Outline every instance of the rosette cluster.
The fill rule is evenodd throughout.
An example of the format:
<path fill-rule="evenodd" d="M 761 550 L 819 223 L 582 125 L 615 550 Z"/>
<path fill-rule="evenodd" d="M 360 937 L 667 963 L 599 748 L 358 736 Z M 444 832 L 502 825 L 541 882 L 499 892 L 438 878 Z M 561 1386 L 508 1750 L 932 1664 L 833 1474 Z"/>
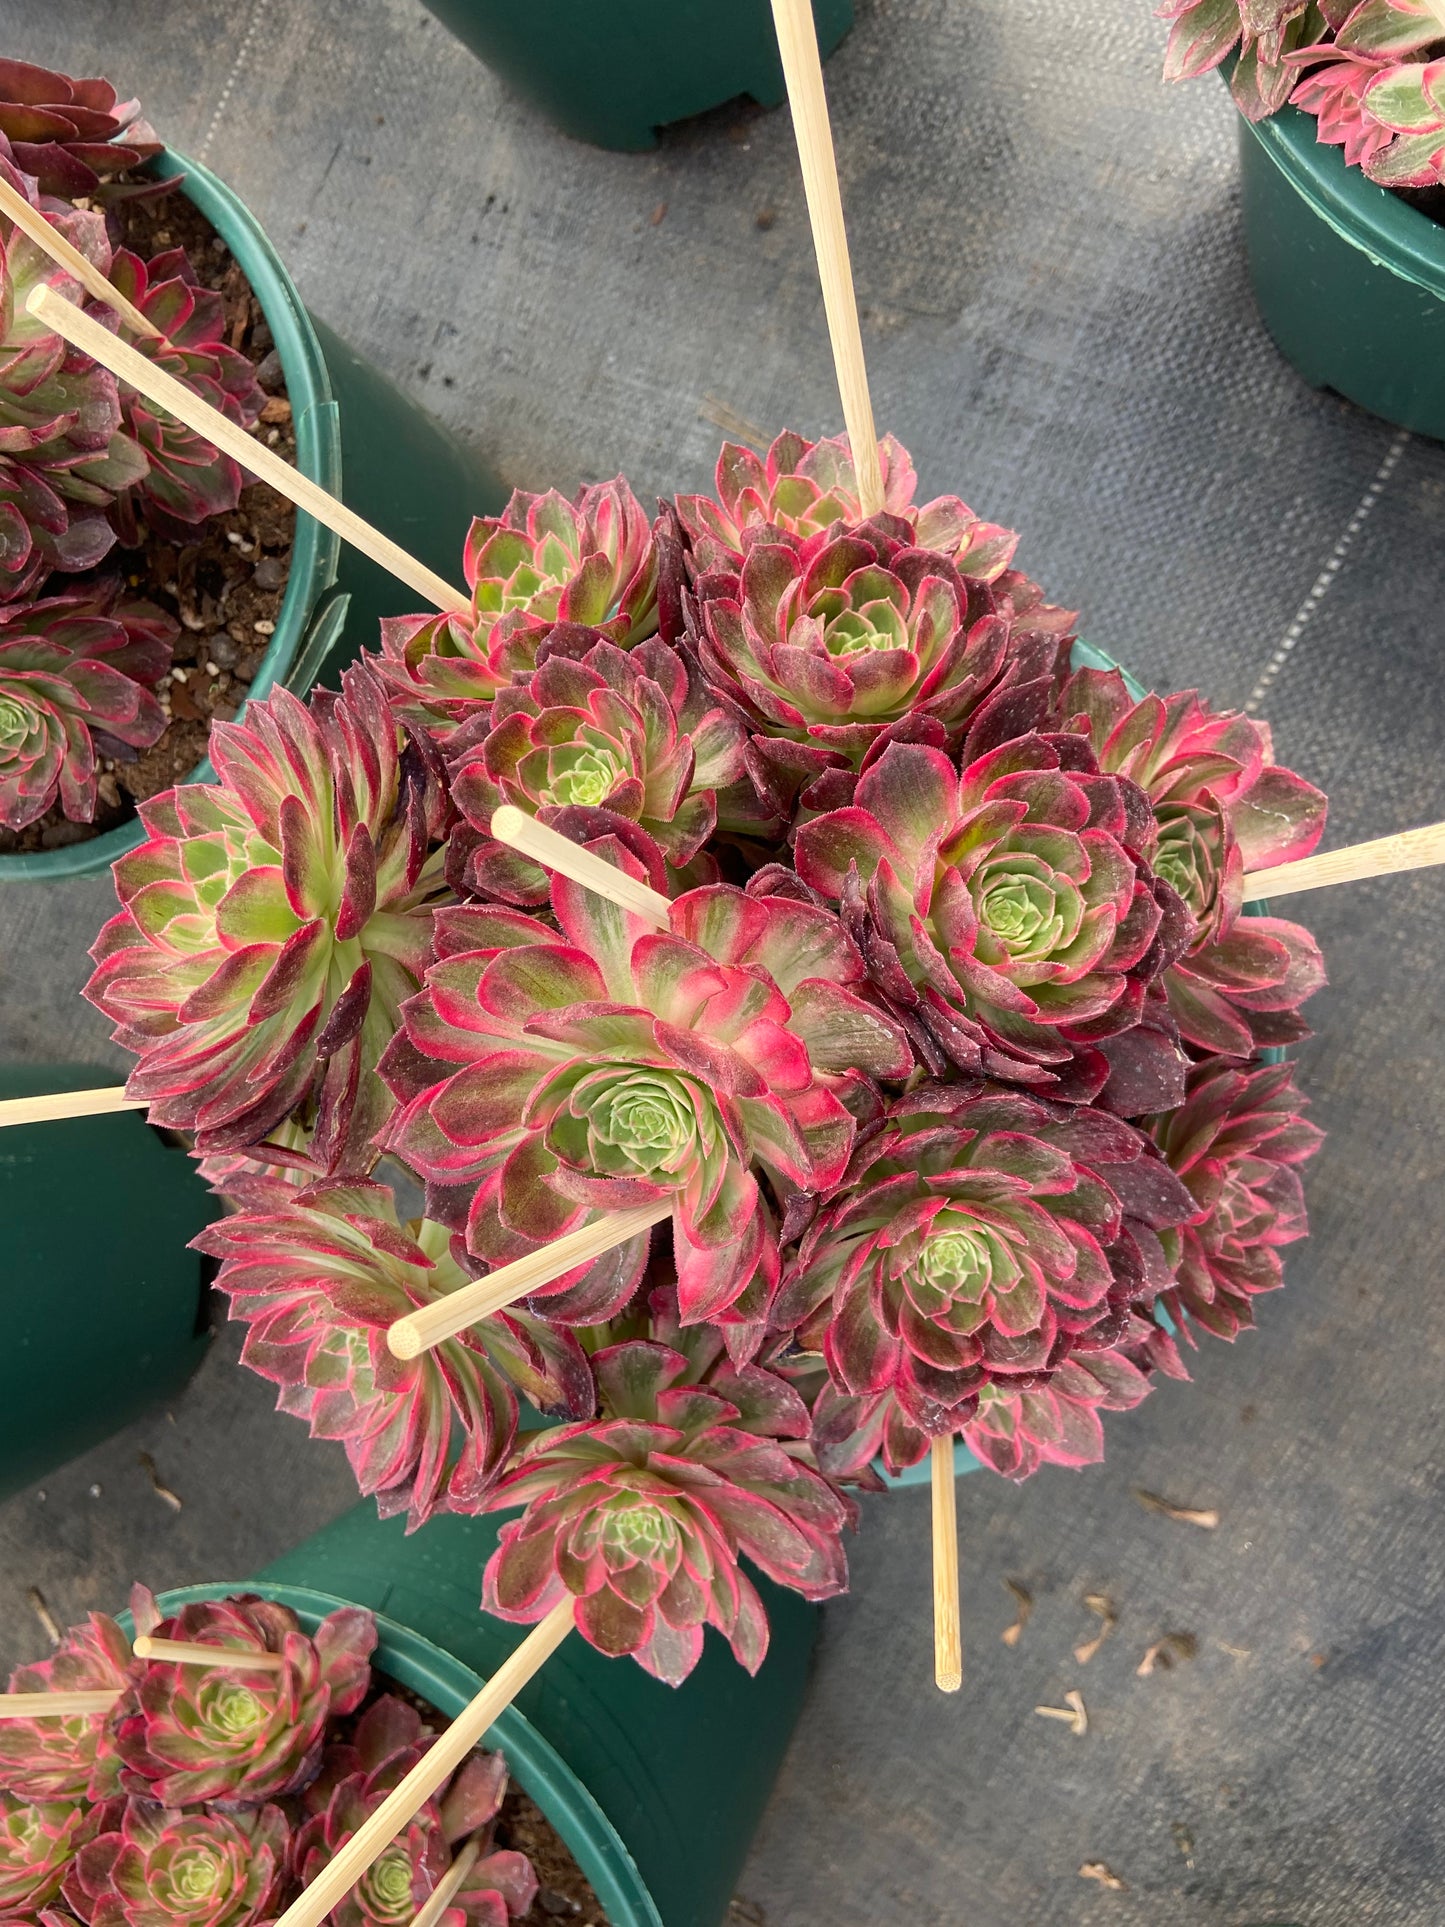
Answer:
<path fill-rule="evenodd" d="M 370 1667 L 378 1633 L 369 1612 L 339 1608 L 307 1633 L 290 1609 L 252 1594 L 189 1604 L 166 1617 L 149 1591 L 137 1586 L 130 1602 L 135 1630 L 216 1650 L 216 1663 L 136 1658 L 122 1626 L 100 1613 L 68 1632 L 52 1659 L 12 1674 L 11 1691 L 37 1694 L 107 1687 L 118 1696 L 108 1713 L 5 1723 L 0 1729 L 0 1910 L 6 1920 L 37 1920 L 52 1927 L 254 1927 L 277 1918 L 424 1752 L 435 1736 L 412 1706 L 379 1689 Z M 501 1927 L 529 1912 L 538 1887 L 527 1856 L 493 1841 L 509 1777 L 500 1755 L 470 1755 L 373 1866 L 333 1917 L 351 1927 L 404 1927 L 427 1902 L 465 1840 L 478 1846 L 469 1874 L 440 1919 L 448 1927 Z M 280 1671 L 240 1666 L 226 1654 L 277 1658 Z"/>
<path fill-rule="evenodd" d="M 865 517 L 847 446 L 783 435 L 764 456 L 724 449 L 715 497 L 666 502 L 651 527 L 624 481 L 515 500 L 469 539 L 470 616 L 405 618 L 336 696 L 270 699 L 218 741 L 219 782 L 150 805 L 151 842 L 117 868 L 124 908 L 102 937 L 92 992 L 141 1058 L 132 1086 L 165 1122 L 190 1126 L 235 1214 L 206 1234 L 253 1366 L 280 1386 L 280 1405 L 343 1445 L 384 1512 L 514 1510 L 485 1578 L 486 1609 L 530 1622 L 570 1597 L 584 1637 L 675 1682 L 694 1666 L 709 1625 L 755 1668 L 767 1635 L 749 1564 L 814 1599 L 845 1586 L 843 1487 L 914 1463 L 949 1436 L 1008 1477 L 1102 1455 L 1101 1414 L 1135 1406 L 1201 1330 L 1234 1337 L 1305 1223 L 1297 1169 L 1317 1142 L 1278 1050 L 1306 1034 L 1301 1007 L 1324 973 L 1304 929 L 1244 910 L 1248 874 L 1308 854 L 1323 831 L 1324 797 L 1276 761 L 1267 727 L 1187 693 L 1147 698 L 1118 673 L 1073 666 L 1073 620 L 1013 566 L 1014 538 L 950 496 L 919 506 L 906 452 L 883 443 L 884 507 Z M 388 1348 L 390 1327 L 522 1262 L 527 1294 L 405 1359 Z M 504 804 L 613 869 L 624 904 L 533 861 L 493 831 Z M 545 1270 L 549 1246 L 577 1232 L 603 1253 Z M 522 1399 L 545 1424 L 519 1431 Z"/>

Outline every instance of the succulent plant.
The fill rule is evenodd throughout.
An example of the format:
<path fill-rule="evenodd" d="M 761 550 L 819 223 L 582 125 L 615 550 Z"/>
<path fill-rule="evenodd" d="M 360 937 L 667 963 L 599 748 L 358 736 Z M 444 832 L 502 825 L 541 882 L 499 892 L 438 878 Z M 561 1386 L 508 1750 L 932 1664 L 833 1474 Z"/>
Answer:
<path fill-rule="evenodd" d="M 63 1799 L 28 1803 L 7 1792 L 0 1792 L 0 1917 L 15 1915 L 33 1917 L 59 1896 L 62 1882 L 75 1855 L 96 1831 L 105 1808 Z"/>
<path fill-rule="evenodd" d="M 717 1317 L 759 1331 L 777 1276 L 777 1226 L 758 1179 L 767 1176 L 776 1198 L 828 1188 L 842 1174 L 855 1128 L 848 1104 L 869 1108 L 873 1078 L 904 1078 L 913 1063 L 900 1029 L 866 1000 L 862 960 L 833 915 L 810 905 L 712 885 L 676 901 L 668 934 L 557 876 L 550 897 L 558 931 L 517 911 L 471 906 L 438 915 L 438 960 L 405 1012 L 406 1031 L 386 1065 L 404 1105 L 387 1129 L 385 1142 L 432 1186 L 430 1211 L 465 1227 L 468 1250 L 493 1265 L 518 1256 L 606 1211 L 672 1199 L 673 1256 L 685 1322 Z M 533 1302 L 552 1319 L 589 1324 L 616 1313 L 637 1286 L 649 1243 L 645 1232 L 588 1268 L 566 1274 Z M 611 837 L 589 846 L 636 877 L 644 865 Z"/>
<path fill-rule="evenodd" d="M 740 1663 L 755 1673 L 766 1653 L 769 1629 L 760 1597 L 738 1562 L 744 1553 L 772 1578 L 814 1600 L 834 1595 L 847 1585 L 841 1532 L 849 1517 L 844 1504 L 815 1470 L 807 1409 L 795 1391 L 775 1374 L 756 1366 L 730 1367 L 714 1333 L 699 1345 L 676 1333 L 689 1352 L 649 1338 L 604 1347 L 593 1359 L 602 1406 L 598 1419 L 534 1435 L 489 1502 L 494 1510 L 524 1504 L 522 1517 L 505 1525 L 484 1577 L 484 1606 L 504 1618 L 532 1623 L 573 1594 L 578 1630 L 609 1656 L 631 1655 L 658 1678 L 677 1685 L 696 1665 L 709 1623 L 725 1635 Z"/>
<path fill-rule="evenodd" d="M 395 725 L 377 679 L 359 664 L 344 673 L 341 696 L 317 691 L 307 708 L 283 689 L 247 707 L 245 722 L 214 725 L 210 748 L 220 781 L 171 790 L 141 807 L 148 839 L 114 866 L 121 909 L 99 934 L 87 996 L 117 1024 L 114 1037 L 140 1058 L 127 1088 L 150 1101 L 153 1122 L 194 1131 L 199 1152 L 248 1150 L 304 1103 L 317 1106 L 311 1153 L 324 1170 L 364 1168 L 375 1160 L 370 1141 L 390 1106 L 373 1068 L 396 1028 L 400 1002 L 416 989 L 431 954 L 433 905 L 444 896 L 443 852 L 433 844 L 446 828 L 448 806 L 433 763 Z"/>
<path fill-rule="evenodd" d="M 982 583 L 967 581 L 944 554 L 905 545 L 873 525 L 817 545 L 757 536 L 737 573 L 704 574 L 694 586 L 691 630 L 703 676 L 719 696 L 738 706 L 755 733 L 751 759 L 755 779 L 769 800 L 787 810 L 800 784 L 813 810 L 848 802 L 851 783 L 843 772 L 857 772 L 893 737 L 954 745 L 972 720 L 985 730 L 990 718 L 1008 717 L 1010 734 L 1044 719 L 1060 654 L 1061 635 L 1013 633 L 1011 604 Z"/>
<path fill-rule="evenodd" d="M 163 340 L 140 335 L 134 344 L 143 354 L 242 427 L 254 426 L 265 400 L 251 362 L 227 343 L 225 306 L 220 293 L 200 286 L 183 248 L 155 255 L 148 264 L 126 249 L 118 250 L 111 263 L 110 278 L 118 290 L 162 332 Z M 112 513 L 123 542 L 135 547 L 141 539 L 139 520 L 144 517 L 159 535 L 190 540 L 190 526 L 236 508 L 244 475 L 235 460 L 128 386 L 121 392 L 124 431 L 138 450 L 144 470 L 136 484 L 120 493 Z"/>
<path fill-rule="evenodd" d="M 1111 1072 L 1105 1042 L 1139 1022 L 1149 982 L 1189 939 L 1193 925 L 1178 896 L 1133 853 L 1148 813 L 1133 786 L 1100 773 L 1087 747 L 1067 737 L 1027 734 L 974 756 L 965 743 L 962 774 L 940 749 L 893 742 L 859 780 L 854 804 L 804 823 L 796 835 L 797 874 L 824 898 L 838 904 L 883 993 L 936 1076 L 951 1062 L 966 1072 L 1028 1083 L 1064 1098 L 1092 1101 Z"/>
<path fill-rule="evenodd" d="M 1173 1278 L 1160 1237 L 1190 1217 L 1194 1201 L 1143 1135 L 1129 1124 L 1092 1108 L 1047 1104 L 1019 1093 L 965 1084 L 923 1086 L 893 1103 L 882 1129 L 866 1139 L 805 1234 L 779 1293 L 773 1319 L 825 1358 L 838 1391 L 859 1398 L 891 1392 L 908 1424 L 929 1437 L 957 1432 L 982 1409 L 989 1386 L 1007 1393 L 1047 1384 L 1072 1356 L 1108 1351 L 1122 1340 L 1135 1306 L 1148 1307 Z"/>
<path fill-rule="evenodd" d="M 109 200 L 137 190 L 138 183 L 118 183 L 115 179 L 162 151 L 162 144 L 140 113 L 139 101 L 120 101 L 111 83 L 101 78 L 77 79 L 17 59 L 0 60 L 0 133 L 6 137 L 17 168 L 34 177 L 42 194 L 69 199 L 79 196 Z M 174 183 L 144 183 L 149 193 Z"/>
<path fill-rule="evenodd" d="M 11 228 L 0 243 L 0 601 L 29 598 L 52 569 L 78 573 L 100 563 L 116 538 L 106 514 L 118 491 L 142 479 L 145 460 L 122 433 L 118 384 L 106 370 L 71 347 L 25 307 L 29 295 L 41 284 L 79 305 L 89 301 L 79 283 L 18 229 Z M 46 212 L 62 235 L 105 272 L 112 254 L 100 214 L 72 208 Z M 37 201 L 32 185 L 7 167 L 10 184 Z M 108 310 L 97 310 L 97 318 L 114 322 Z"/>
<path fill-rule="evenodd" d="M 281 1387 L 280 1408 L 308 1421 L 313 1435 L 342 1441 L 363 1495 L 376 1495 L 383 1516 L 406 1510 L 413 1528 L 437 1509 L 476 1512 L 514 1445 L 519 1389 L 541 1410 L 591 1411 L 591 1375 L 575 1338 L 518 1308 L 486 1319 L 410 1361 L 398 1360 L 387 1350 L 386 1333 L 392 1321 L 470 1282 L 443 1227 L 424 1221 L 407 1232 L 399 1226 L 390 1192 L 377 1184 L 322 1184 L 263 1202 L 210 1226 L 195 1243 L 223 1261 L 215 1285 L 230 1296 L 231 1315 L 249 1325 L 242 1362 Z M 450 1461 L 454 1425 L 463 1440 L 459 1458 Z"/>
<path fill-rule="evenodd" d="M 1258 121 L 1286 103 L 1299 72 L 1288 56 L 1317 43 L 1328 30 L 1324 13 L 1314 0 L 1165 0 L 1157 9 L 1158 16 L 1172 22 L 1165 62 L 1166 80 L 1190 79 L 1216 68 L 1237 48 L 1239 56 L 1230 84 L 1235 100 L 1248 118 Z"/>
<path fill-rule="evenodd" d="M 675 506 L 699 571 L 740 568 L 750 541 L 763 532 L 795 536 L 810 544 L 814 538 L 830 538 L 864 520 L 851 448 L 846 436 L 813 442 L 785 430 L 762 457 L 740 444 L 724 444 L 716 467 L 716 500 L 698 495 L 679 495 Z M 919 509 L 913 501 L 917 480 L 910 456 L 891 435 L 877 445 L 884 486 L 884 517 L 904 525 L 910 545 L 945 552 L 962 574 L 988 582 L 1008 567 L 1018 538 L 1010 531 L 984 522 L 956 497 L 942 497 Z"/>
<path fill-rule="evenodd" d="M 1251 1068 L 1215 1060 L 1191 1070 L 1186 1101 L 1176 1110 L 1144 1122 L 1194 1199 L 1196 1211 L 1170 1239 L 1177 1275 L 1163 1300 L 1180 1332 L 1192 1342 L 1193 1325 L 1229 1341 L 1254 1324 L 1253 1297 L 1283 1285 L 1280 1247 L 1307 1236 L 1308 1222 L 1298 1168 L 1318 1149 L 1324 1134 L 1304 1118 L 1306 1103 L 1296 1088 L 1288 1064 Z"/>
<path fill-rule="evenodd" d="M 222 1655 L 215 1668 L 151 1659 L 116 1712 L 115 1736 L 126 1790 L 167 1808 L 213 1803 L 227 1809 L 256 1807 L 304 1788 L 319 1770 L 327 1722 L 355 1710 L 367 1692 L 377 1629 L 370 1613 L 347 1606 L 328 1615 L 309 1638 L 290 1609 L 250 1594 L 184 1605 L 175 1616 L 163 1617 L 153 1597 L 140 1586 L 133 1591 L 132 1608 L 138 1632 L 245 1652 L 281 1654 L 287 1664 L 280 1673 L 227 1666 Z"/>
<path fill-rule="evenodd" d="M 1138 845 L 1190 909 L 1195 927 L 1186 951 L 1172 958 L 1164 979 L 1170 1010 L 1186 1043 L 1204 1051 L 1247 1057 L 1255 1048 L 1292 1043 L 1309 1033 L 1298 1008 L 1324 981 L 1323 961 L 1309 932 L 1280 918 L 1240 916 L 1245 875 L 1309 855 L 1323 832 L 1328 807 L 1323 794 L 1274 760 L 1269 726 L 1236 712 L 1214 712 L 1192 692 L 1134 701 L 1118 671 L 1077 670 L 1062 692 L 1060 710 L 1070 729 L 1086 735 L 1103 769 L 1131 780 L 1150 798 L 1155 830 Z"/>
<path fill-rule="evenodd" d="M 500 692 L 490 707 L 451 736 L 446 748 L 454 799 L 470 829 L 455 833 L 453 881 L 473 894 L 531 906 L 548 901 L 547 872 L 490 838 L 491 814 L 505 802 L 552 825 L 560 813 L 586 810 L 597 832 L 635 822 L 653 838 L 676 870 L 688 865 L 718 828 L 720 810 L 740 828 L 768 827 L 744 767 L 745 732 L 737 719 L 711 697 L 676 652 L 655 639 L 627 652 L 599 639 L 578 658 L 552 653 L 530 679 Z"/>
<path fill-rule="evenodd" d="M 130 1799 L 99 1835 L 82 1846 L 65 1884 L 65 1898 L 87 1927 L 245 1927 L 276 1916 L 287 1882 L 290 1826 L 280 1807 L 270 1804 L 242 1813 L 168 1810 L 148 1800 Z"/>
<path fill-rule="evenodd" d="M 540 495 L 517 490 L 503 515 L 474 520 L 462 560 L 473 607 L 470 619 L 447 615 L 388 619 L 383 622 L 380 667 L 403 711 L 423 715 L 443 730 L 535 668 L 540 645 L 558 623 L 588 626 L 623 648 L 644 640 L 657 629 L 657 561 L 651 532 L 644 512 L 623 479 L 585 486 L 571 503 L 555 491 Z"/>
<path fill-rule="evenodd" d="M 155 742 L 165 730 L 166 716 L 150 688 L 168 669 L 177 625 L 154 605 L 122 598 L 118 581 L 69 586 L 63 593 L 33 602 L 0 604 L 0 823 L 17 830 L 39 819 L 59 800 L 67 818 L 88 823 L 95 814 L 100 755 L 125 757 Z"/>
<path fill-rule="evenodd" d="M 105 1714 L 0 1721 L 0 1789 L 22 1801 L 103 1801 L 118 1791 L 120 1765 Z M 93 1612 L 84 1625 L 70 1628 L 51 1658 L 12 1671 L 8 1689 L 14 1693 L 43 1693 L 126 1688 L 132 1667 L 130 1641 L 112 1618 Z"/>
<path fill-rule="evenodd" d="M 440 1798 L 429 1798 L 328 1917 L 335 1927 L 407 1927 L 451 1864 L 452 1846 L 488 1828 L 500 1809 L 508 1778 L 501 1755 L 474 1753 L 464 1762 Z M 296 1879 L 308 1885 L 425 1752 L 432 1736 L 413 1707 L 388 1694 L 375 1701 L 359 1721 L 351 1743 L 330 1748 L 321 1776 L 303 1796 L 307 1817 L 295 1836 L 291 1858 Z M 450 1927 L 506 1927 L 508 1917 L 528 1914 L 537 1891 L 537 1878 L 526 1856 L 516 1851 L 487 1851 L 489 1834 L 483 1833 L 483 1850 L 442 1919 Z"/>

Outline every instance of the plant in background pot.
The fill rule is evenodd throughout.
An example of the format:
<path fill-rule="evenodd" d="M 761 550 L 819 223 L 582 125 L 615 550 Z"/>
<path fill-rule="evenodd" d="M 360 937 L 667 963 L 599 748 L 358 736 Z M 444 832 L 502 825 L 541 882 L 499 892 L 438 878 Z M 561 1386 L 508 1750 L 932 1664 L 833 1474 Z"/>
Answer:
<path fill-rule="evenodd" d="M 1157 10 L 1171 22 L 1164 72 L 1180 80 L 1223 66 L 1239 109 L 1245 233 L 1255 294 L 1267 326 L 1283 351 L 1310 383 L 1335 390 L 1401 426 L 1445 437 L 1445 66 L 1445 9 L 1440 0 L 1169 0 Z"/>

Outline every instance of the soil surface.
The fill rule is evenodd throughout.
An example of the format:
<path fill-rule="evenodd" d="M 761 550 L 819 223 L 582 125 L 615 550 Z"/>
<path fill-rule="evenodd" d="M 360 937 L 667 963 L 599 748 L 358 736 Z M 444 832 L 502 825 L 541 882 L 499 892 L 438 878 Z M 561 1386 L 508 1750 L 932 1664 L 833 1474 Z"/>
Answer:
<path fill-rule="evenodd" d="M 181 625 L 170 676 L 156 691 L 171 721 L 158 743 L 129 760 L 103 759 L 95 821 L 88 824 L 69 822 L 59 804 L 19 833 L 0 828 L 0 853 L 54 849 L 84 841 L 133 817 L 136 803 L 184 781 L 204 758 L 211 721 L 233 719 L 271 642 L 288 578 L 296 510 L 261 483 L 244 486 L 236 509 L 197 526 L 190 539 L 177 543 L 148 530 L 140 548 L 114 548 L 98 573 L 121 571 L 130 590 L 164 608 Z M 241 267 L 200 211 L 178 191 L 158 201 L 123 201 L 116 210 L 123 244 L 146 260 L 172 247 L 184 246 L 199 284 L 220 291 L 225 304 L 228 342 L 252 361 L 268 398 L 256 433 L 287 461 L 296 460 L 291 410 L 271 332 Z M 69 579 L 59 575 L 50 581 L 58 593 Z"/>
<path fill-rule="evenodd" d="M 570 1923 L 572 1927 L 609 1927 L 608 1918 L 590 1885 L 569 1850 L 536 1803 L 513 1782 L 509 1785 L 494 1831 L 494 1847 L 524 1852 L 531 1861 L 539 1881 L 537 1897 L 528 1913 L 508 1927 L 558 1927 L 558 1923 Z M 374 1700 L 386 1692 L 408 1701 L 434 1730 L 441 1731 L 449 1722 L 421 1696 L 390 1679 L 374 1673 L 376 1685 L 356 1717 Z"/>

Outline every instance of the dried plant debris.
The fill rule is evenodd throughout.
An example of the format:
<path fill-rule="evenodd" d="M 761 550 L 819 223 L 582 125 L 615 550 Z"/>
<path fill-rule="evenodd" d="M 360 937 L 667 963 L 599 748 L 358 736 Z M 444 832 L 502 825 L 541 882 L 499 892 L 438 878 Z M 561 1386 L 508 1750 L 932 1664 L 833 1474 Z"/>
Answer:
<path fill-rule="evenodd" d="M 50 1610 L 43 1594 L 38 1587 L 32 1587 L 27 1590 L 26 1599 L 38 1619 L 52 1646 L 59 1647 L 63 1639 L 63 1632 Z"/>
<path fill-rule="evenodd" d="M 1006 1578 L 1003 1582 L 1017 1604 L 1017 1618 L 1001 1634 L 1002 1641 L 1011 1648 L 1017 1645 L 1032 1613 L 1034 1602 L 1031 1593 L 1019 1582 Z"/>
<path fill-rule="evenodd" d="M 768 432 L 735 410 L 720 398 L 708 394 L 703 397 L 698 410 L 699 417 L 722 429 L 725 433 L 762 450 L 768 447 L 772 439 Z"/>
<path fill-rule="evenodd" d="M 1077 1690 L 1071 1690 L 1064 1695 L 1065 1707 L 1036 1706 L 1033 1710 L 1037 1716 L 1066 1722 L 1074 1736 L 1083 1736 L 1088 1730 L 1087 1714 L 1082 1697 Z"/>
<path fill-rule="evenodd" d="M 1188 1632 L 1170 1632 L 1149 1647 L 1136 1670 L 1136 1676 L 1147 1677 L 1157 1670 L 1168 1670 L 1176 1664 L 1191 1660 L 1197 1656 L 1199 1643 L 1195 1634 Z"/>
<path fill-rule="evenodd" d="M 1097 1653 L 1117 1624 L 1117 1615 L 1110 1600 L 1102 1594 L 1092 1593 L 1084 1596 L 1083 1602 L 1087 1609 L 1098 1616 L 1102 1623 L 1099 1631 L 1093 1638 L 1074 1646 L 1074 1658 L 1079 1665 L 1087 1664 Z"/>
<path fill-rule="evenodd" d="M 1079 1870 L 1080 1877 L 1097 1881 L 1107 1890 L 1117 1892 L 1126 1892 L 1130 1890 L 1124 1880 L 1101 1861 L 1090 1861 L 1082 1864 Z"/>
<path fill-rule="evenodd" d="M 1148 1510 L 1159 1513 L 1177 1522 L 1191 1524 L 1204 1529 L 1212 1530 L 1218 1527 L 1220 1520 L 1219 1512 L 1214 1508 L 1203 1509 L 1178 1506 L 1153 1493 L 1140 1488 L 1134 1488 L 1134 1497 Z"/>
<path fill-rule="evenodd" d="M 147 1474 L 156 1493 L 172 1510 L 179 1512 L 183 1507 L 183 1502 L 179 1496 L 161 1480 L 154 1458 L 148 1452 L 142 1451 L 138 1454 L 138 1463 Z"/>
<path fill-rule="evenodd" d="M 1194 1856 L 1194 1838 L 1190 1829 L 1181 1822 L 1173 1822 L 1171 1830 L 1176 1846 L 1185 1860 L 1187 1868 L 1192 1871 L 1195 1865 Z"/>

